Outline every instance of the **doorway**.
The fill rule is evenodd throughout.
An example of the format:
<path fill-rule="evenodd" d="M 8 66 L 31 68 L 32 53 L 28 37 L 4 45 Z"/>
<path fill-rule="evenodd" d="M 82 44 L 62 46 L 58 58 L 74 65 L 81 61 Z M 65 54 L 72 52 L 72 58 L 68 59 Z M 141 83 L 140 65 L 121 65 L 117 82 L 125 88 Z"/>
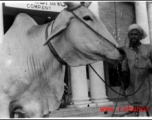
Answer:
<path fill-rule="evenodd" d="M 119 75 L 117 71 L 117 68 L 113 65 L 115 64 L 105 61 L 104 64 L 105 76 L 106 82 L 110 87 L 116 91 L 117 92 L 115 92 L 108 87 L 107 85 L 106 88 L 106 92 L 107 96 L 109 99 L 118 98 L 118 95 L 119 97 L 120 98 L 122 98 L 125 97 L 120 95 L 120 96 L 116 93 L 118 93 L 125 95 L 124 94 L 122 89 L 121 87 L 121 83 L 119 79 Z"/>

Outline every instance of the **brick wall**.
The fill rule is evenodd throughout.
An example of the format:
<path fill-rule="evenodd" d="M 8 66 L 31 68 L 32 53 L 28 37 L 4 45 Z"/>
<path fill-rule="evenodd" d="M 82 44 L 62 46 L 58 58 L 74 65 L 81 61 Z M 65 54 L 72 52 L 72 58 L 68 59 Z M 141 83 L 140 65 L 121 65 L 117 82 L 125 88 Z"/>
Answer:
<path fill-rule="evenodd" d="M 118 41 L 119 45 L 119 46 L 123 47 L 127 38 L 127 30 L 129 25 L 133 23 L 135 23 L 135 12 L 133 3 L 125 2 L 100 2 L 98 3 L 99 7 L 99 16 L 101 20 L 105 25 L 114 38 Z M 117 32 L 117 37 L 116 35 Z"/>

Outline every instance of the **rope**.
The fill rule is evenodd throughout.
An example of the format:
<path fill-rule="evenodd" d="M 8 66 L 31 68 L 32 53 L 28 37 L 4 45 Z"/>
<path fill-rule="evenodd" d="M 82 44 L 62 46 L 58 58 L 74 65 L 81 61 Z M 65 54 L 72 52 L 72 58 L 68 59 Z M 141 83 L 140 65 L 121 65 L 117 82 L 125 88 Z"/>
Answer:
<path fill-rule="evenodd" d="M 114 2 L 115 14 L 115 28 L 116 36 L 116 40 L 118 43 L 118 39 L 117 26 L 117 13 L 116 9 L 117 11 L 116 6 L 116 2 Z"/>
<path fill-rule="evenodd" d="M 115 106 L 112 116 L 113 117 L 116 109 L 119 98 L 120 94 L 119 93 L 118 96 Z M 119 92 L 120 93 L 121 91 L 121 87 Z"/>
<path fill-rule="evenodd" d="M 101 76 L 97 73 L 93 67 L 89 64 L 89 65 L 92 69 L 103 82 L 114 92 L 118 94 L 120 94 L 112 88 L 111 87 L 111 86 L 106 83 Z M 139 88 L 133 93 L 126 96 L 131 96 L 135 94 L 137 92 L 138 92 L 142 85 L 143 85 L 144 81 L 143 81 Z M 119 95 L 127 97 L 125 96 L 127 95 L 122 94 Z"/>

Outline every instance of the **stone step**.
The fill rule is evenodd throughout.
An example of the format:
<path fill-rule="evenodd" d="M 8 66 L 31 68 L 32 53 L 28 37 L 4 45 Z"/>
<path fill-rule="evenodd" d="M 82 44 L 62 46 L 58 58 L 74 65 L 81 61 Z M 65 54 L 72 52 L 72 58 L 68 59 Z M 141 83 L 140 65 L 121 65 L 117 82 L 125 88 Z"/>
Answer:
<path fill-rule="evenodd" d="M 69 108 L 71 107 L 65 108 L 61 108 L 58 110 L 52 112 L 47 116 L 46 117 L 54 118 L 55 117 L 111 117 L 113 113 L 112 111 L 106 112 L 100 111 L 100 107 L 104 107 L 109 108 L 107 107 L 115 108 L 115 104 L 117 103 L 112 104 L 114 105 L 107 105 L 109 106 L 104 105 L 99 107 L 92 107 L 76 108 L 73 107 Z M 121 115 L 126 113 L 126 112 L 122 110 L 120 111 L 118 111 L 119 106 L 120 107 L 124 108 L 122 107 L 128 107 L 128 105 L 129 105 L 127 101 L 122 101 L 124 102 L 118 102 L 115 112 L 115 114 L 116 114 L 118 115 L 114 115 L 117 117 Z"/>

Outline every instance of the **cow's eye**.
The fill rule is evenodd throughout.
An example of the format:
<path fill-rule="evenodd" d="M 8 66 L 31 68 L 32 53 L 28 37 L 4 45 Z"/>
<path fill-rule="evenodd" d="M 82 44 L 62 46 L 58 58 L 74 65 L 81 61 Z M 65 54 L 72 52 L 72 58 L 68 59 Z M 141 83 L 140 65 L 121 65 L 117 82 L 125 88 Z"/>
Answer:
<path fill-rule="evenodd" d="M 24 112 L 23 112 L 21 107 L 18 107 L 14 108 L 15 109 L 11 112 L 11 116 L 9 117 L 14 118 L 25 118 L 26 117 Z"/>
<path fill-rule="evenodd" d="M 13 118 L 25 118 L 25 114 L 20 112 L 14 112 L 13 114 Z"/>
<path fill-rule="evenodd" d="M 84 20 L 89 21 L 93 21 L 90 16 L 87 16 L 83 17 Z"/>

